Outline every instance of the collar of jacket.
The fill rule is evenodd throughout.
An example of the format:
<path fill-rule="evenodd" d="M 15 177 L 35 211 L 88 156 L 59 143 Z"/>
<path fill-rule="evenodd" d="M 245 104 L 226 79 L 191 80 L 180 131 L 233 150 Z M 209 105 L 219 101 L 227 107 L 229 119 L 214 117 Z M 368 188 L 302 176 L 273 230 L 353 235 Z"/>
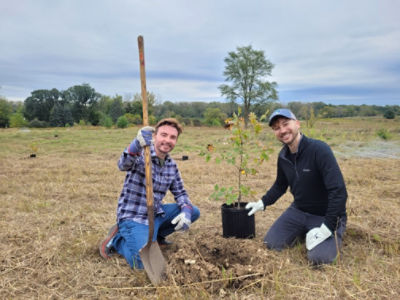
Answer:
<path fill-rule="evenodd" d="M 301 155 L 301 154 L 307 146 L 309 143 L 309 138 L 302 133 L 299 133 L 302 135 L 300 140 L 297 152 L 297 156 Z M 282 150 L 281 155 L 288 159 L 291 153 L 289 147 L 290 146 L 284 145 L 284 146 Z"/>

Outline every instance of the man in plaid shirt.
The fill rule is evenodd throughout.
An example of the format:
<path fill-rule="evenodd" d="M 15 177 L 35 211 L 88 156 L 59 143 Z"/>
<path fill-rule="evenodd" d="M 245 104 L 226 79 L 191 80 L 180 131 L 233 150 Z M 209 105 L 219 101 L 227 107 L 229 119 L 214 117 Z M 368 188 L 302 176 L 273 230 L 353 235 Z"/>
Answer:
<path fill-rule="evenodd" d="M 132 268 L 142 269 L 143 265 L 139 253 L 140 249 L 148 243 L 148 224 L 146 198 L 145 164 L 143 146 L 150 146 L 151 153 L 154 205 L 154 242 L 157 238 L 160 245 L 168 244 L 165 237 L 177 230 L 188 230 L 191 223 L 197 220 L 200 214 L 199 209 L 192 204 L 184 187 L 180 173 L 174 160 L 169 155 L 175 146 L 179 136 L 182 132 L 182 128 L 176 119 L 170 118 L 161 120 L 155 127 L 145 127 L 139 130 L 137 136 L 123 152 L 118 162 L 119 170 L 127 172 L 122 190 L 119 198 L 117 210 L 117 223 L 110 230 L 107 236 L 100 244 L 100 255 L 106 259 L 110 258 L 111 254 L 116 252 L 125 257 Z M 173 195 L 176 203 L 168 204 L 163 204 L 162 201 L 169 189 Z"/>

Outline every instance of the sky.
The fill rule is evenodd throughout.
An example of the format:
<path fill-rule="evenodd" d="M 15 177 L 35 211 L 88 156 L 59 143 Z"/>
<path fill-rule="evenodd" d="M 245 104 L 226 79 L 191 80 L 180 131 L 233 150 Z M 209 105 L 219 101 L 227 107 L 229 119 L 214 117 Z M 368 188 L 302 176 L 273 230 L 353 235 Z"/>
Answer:
<path fill-rule="evenodd" d="M 223 74 L 225 66 L 224 58 L 238 47 L 251 45 L 253 49 L 264 51 L 265 57 L 274 64 L 272 75 L 265 79 L 276 82 L 280 103 L 286 103 L 294 101 L 309 102 L 321 101 L 328 104 L 379 105 L 400 105 L 400 0 L 339 0 L 331 1 L 309 0 L 283 0 L 279 1 L 263 0 L 203 0 L 199 1 L 179 0 L 22 0 L 14 1 L 0 0 L 0 95 L 11 101 L 24 101 L 34 90 L 55 88 L 61 91 L 73 86 L 87 83 L 101 94 L 111 96 L 122 95 L 126 101 L 140 91 L 140 76 L 137 37 L 142 34 L 144 40 L 147 90 L 155 94 L 159 102 L 224 101 L 218 86 L 227 83 Z"/>

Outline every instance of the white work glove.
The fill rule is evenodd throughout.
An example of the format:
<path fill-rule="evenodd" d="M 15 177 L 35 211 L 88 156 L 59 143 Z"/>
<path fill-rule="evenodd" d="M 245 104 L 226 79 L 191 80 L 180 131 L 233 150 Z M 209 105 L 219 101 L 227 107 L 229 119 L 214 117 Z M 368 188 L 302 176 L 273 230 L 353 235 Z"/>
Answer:
<path fill-rule="evenodd" d="M 174 229 L 175 229 L 175 231 L 181 230 L 184 231 L 188 230 L 191 224 L 191 216 L 192 208 L 188 206 L 184 206 L 182 209 L 180 214 L 174 218 L 171 222 L 173 225 L 177 224 Z"/>
<path fill-rule="evenodd" d="M 245 209 L 251 209 L 247 216 L 249 216 L 253 215 L 256 212 L 262 210 L 264 210 L 264 204 L 262 200 L 260 200 L 256 202 L 249 202 L 245 207 Z"/>
<path fill-rule="evenodd" d="M 328 227 L 323 223 L 321 223 L 323 224 L 319 227 L 314 228 L 309 231 L 306 236 L 306 246 L 307 250 L 311 250 L 318 245 L 324 241 L 332 235 L 332 233 Z"/>
<path fill-rule="evenodd" d="M 154 127 L 147 126 L 142 128 L 138 131 L 137 136 L 131 143 L 128 147 L 128 152 L 132 155 L 136 156 L 137 155 L 141 152 L 142 148 L 146 146 L 150 146 L 152 142 L 152 135 L 154 131 Z"/>
<path fill-rule="evenodd" d="M 139 130 L 136 137 L 141 147 L 150 146 L 152 139 L 152 135 L 155 130 L 153 127 L 149 126 L 145 126 Z"/>

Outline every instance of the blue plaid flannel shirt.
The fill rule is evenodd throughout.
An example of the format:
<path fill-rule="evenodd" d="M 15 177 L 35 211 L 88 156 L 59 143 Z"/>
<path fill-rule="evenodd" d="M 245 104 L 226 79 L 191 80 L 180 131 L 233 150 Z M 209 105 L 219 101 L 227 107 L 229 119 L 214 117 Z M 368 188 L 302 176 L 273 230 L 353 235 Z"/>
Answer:
<path fill-rule="evenodd" d="M 144 224 L 148 225 L 146 197 L 145 163 L 144 156 L 144 152 L 137 156 L 130 156 L 126 148 L 118 161 L 118 166 L 121 171 L 127 171 L 123 187 L 118 201 L 117 214 L 117 223 L 124 219 L 129 219 Z M 153 184 L 154 212 L 156 215 L 165 213 L 160 205 L 168 190 L 172 193 L 176 202 L 181 208 L 185 205 L 192 206 L 187 193 L 184 188 L 183 181 L 175 161 L 167 154 L 164 165 L 160 166 L 159 162 L 154 149 L 153 144 L 151 147 L 152 171 Z"/>

